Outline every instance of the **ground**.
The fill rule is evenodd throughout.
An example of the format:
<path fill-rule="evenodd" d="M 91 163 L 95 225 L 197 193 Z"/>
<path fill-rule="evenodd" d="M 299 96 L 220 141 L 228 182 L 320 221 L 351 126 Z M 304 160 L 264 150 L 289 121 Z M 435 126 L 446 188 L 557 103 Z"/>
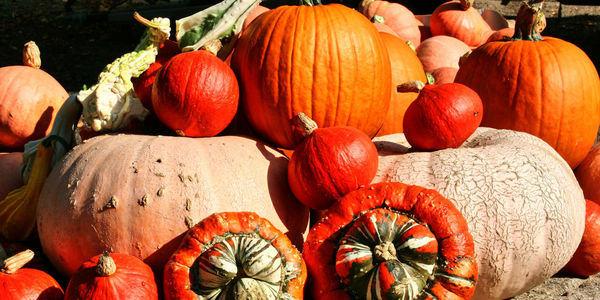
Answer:
<path fill-rule="evenodd" d="M 0 0 L 0 48 L 0 66 L 20 64 L 22 45 L 33 39 L 38 45 L 42 54 L 42 68 L 53 76 L 70 92 L 78 91 L 85 85 L 89 86 L 96 82 L 97 77 L 104 66 L 123 54 L 132 50 L 138 42 L 144 27 L 129 18 L 130 10 L 114 10 L 110 13 L 93 13 L 83 0 L 74 3 L 71 12 L 66 11 L 63 0 Z M 600 18 L 598 14 L 584 15 L 586 7 L 569 7 L 569 16 L 558 17 L 558 11 L 550 15 L 544 35 L 554 36 L 571 42 L 585 51 L 598 68 L 600 64 Z M 528 293 L 515 298 L 515 300 L 560 299 L 600 299 L 600 276 L 585 278 L 577 278 L 559 274 Z M 193 6 L 180 8 L 170 13 L 181 17 L 196 12 L 199 5 L 206 2 L 196 1 Z M 492 1 L 480 0 L 478 6 L 486 6 L 486 3 L 498 2 L 498 4 L 511 1 Z M 556 8 L 557 2 L 553 1 Z"/>

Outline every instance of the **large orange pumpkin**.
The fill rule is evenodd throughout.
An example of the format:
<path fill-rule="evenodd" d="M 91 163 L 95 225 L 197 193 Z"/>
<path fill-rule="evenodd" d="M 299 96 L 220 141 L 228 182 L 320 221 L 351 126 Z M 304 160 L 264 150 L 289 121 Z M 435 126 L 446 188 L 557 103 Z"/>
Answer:
<path fill-rule="evenodd" d="M 282 6 L 264 13 L 250 24 L 238 40 L 232 60 L 232 66 L 237 73 L 240 84 L 241 102 L 250 124 L 264 138 L 284 148 L 292 148 L 300 141 L 300 136 L 293 133 L 291 118 L 303 111 L 322 128 L 334 126 L 352 126 L 373 137 L 381 127 L 390 102 L 390 79 L 391 73 L 388 52 L 378 32 L 368 19 L 353 9 L 337 4 L 311 6 Z"/>
<path fill-rule="evenodd" d="M 403 132 L 403 117 L 405 112 L 408 107 L 417 97 L 418 93 L 414 92 L 397 92 L 396 86 L 409 81 L 418 80 L 427 83 L 427 78 L 421 62 L 413 50 L 402 39 L 387 33 L 379 32 L 388 50 L 392 72 L 391 82 L 392 82 L 391 92 L 392 94 L 389 108 L 383 124 L 377 136 Z"/>
<path fill-rule="evenodd" d="M 518 14 L 515 35 L 512 41 L 496 41 L 487 43 L 474 50 L 464 61 L 456 75 L 455 82 L 462 83 L 478 92 L 484 104 L 483 126 L 527 132 L 539 137 L 555 148 L 573 169 L 581 162 L 594 144 L 600 121 L 600 78 L 592 62 L 584 52 L 576 46 L 560 39 L 549 37 L 542 38 L 537 31 L 546 22 L 539 8 L 524 3 Z"/>

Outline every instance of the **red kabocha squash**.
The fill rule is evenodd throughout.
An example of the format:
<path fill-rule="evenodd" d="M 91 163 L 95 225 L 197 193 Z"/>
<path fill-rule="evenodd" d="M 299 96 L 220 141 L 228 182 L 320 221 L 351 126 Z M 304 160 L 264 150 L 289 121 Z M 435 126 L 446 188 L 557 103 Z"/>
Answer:
<path fill-rule="evenodd" d="M 600 179 L 600 144 L 596 143 L 592 148 L 588 154 L 575 170 L 575 175 L 583 191 L 585 198 L 600 204 L 600 185 L 599 187 Z"/>
<path fill-rule="evenodd" d="M 64 295 L 62 289 L 56 280 L 46 273 L 40 270 L 27 268 L 21 268 L 26 264 L 35 256 L 32 250 L 26 250 L 7 258 L 2 247 L 0 247 L 0 294 L 4 300 L 62 300 Z"/>
<path fill-rule="evenodd" d="M 154 275 L 150 267 L 138 258 L 126 254 L 105 252 L 105 253 L 95 256 L 84 262 L 73 276 L 71 276 L 68 286 L 65 292 L 65 300 L 107 299 L 158 299 L 158 293 Z"/>
<path fill-rule="evenodd" d="M 382 126 L 377 135 L 378 136 L 395 133 L 403 132 L 403 127 L 402 122 L 404 114 L 409 104 L 416 99 L 418 94 L 414 92 L 407 92 L 399 93 L 396 88 L 397 85 L 408 81 L 417 80 L 427 82 L 427 77 L 420 61 L 413 50 L 407 43 L 396 37 L 385 33 L 380 33 L 383 40 L 388 50 L 392 72 L 392 85 L 391 92 L 392 94 L 389 108 Z"/>
<path fill-rule="evenodd" d="M 199 50 L 178 54 L 167 62 L 156 76 L 152 92 L 152 105 L 157 116 L 161 122 L 181 136 L 198 137 L 214 136 L 223 131 L 232 120 L 237 110 L 239 95 L 238 83 L 234 73 L 229 66 L 211 52 L 204 50 Z"/>
<path fill-rule="evenodd" d="M 571 259 L 563 269 L 566 272 L 580 276 L 589 276 L 600 273 L 600 204 L 590 200 L 586 200 L 586 207 L 585 228 L 582 239 L 576 251 Z"/>
<path fill-rule="evenodd" d="M 485 112 L 482 122 L 482 126 L 523 131 L 539 137 L 556 149 L 574 169 L 587 155 L 595 141 L 600 123 L 600 79 L 593 63 L 583 51 L 571 43 L 556 38 L 540 36 L 539 31 L 546 22 L 536 0 L 533 4 L 523 3 L 517 16 L 515 36 L 509 41 L 499 41 L 487 43 L 476 49 L 461 63 L 461 67 L 456 75 L 455 82 L 467 85 L 479 94 L 483 102 Z"/>
<path fill-rule="evenodd" d="M 23 185 L 21 174 L 22 152 L 13 152 L 11 153 L 0 153 L 0 170 L 2 170 L 2 176 L 0 176 L 0 200 L 4 199 L 11 191 Z"/>
<path fill-rule="evenodd" d="M 301 112 L 293 121 L 298 128 L 303 131 L 305 138 L 296 148 L 291 157 L 288 168 L 288 179 L 289 185 L 296 198 L 307 207 L 320 210 L 328 208 L 337 200 L 346 194 L 370 183 L 374 176 L 378 166 L 377 150 L 369 137 L 361 131 L 351 127 L 339 127 L 317 128 L 317 124 Z"/>
<path fill-rule="evenodd" d="M 40 53 L 35 43 L 30 42 L 25 45 L 23 59 L 24 66 L 8 66 L 0 68 L 0 117 L 0 151 L 22 151 L 25 144 L 30 141 L 42 138 L 50 131 L 58 110 L 69 95 L 56 79 L 39 68 L 40 64 Z"/>
<path fill-rule="evenodd" d="M 384 19 L 383 23 L 391 28 L 398 36 L 400 38 L 405 41 L 410 41 L 415 47 L 419 45 L 421 40 L 421 33 L 415 16 L 411 11 L 401 4 L 382 0 L 380 1 L 371 1 L 362 6 L 360 12 L 366 16 L 370 20 L 376 16 L 380 16 Z"/>
<path fill-rule="evenodd" d="M 180 243 L 185 232 L 200 220 L 215 212 L 230 211 L 253 211 L 270 220 L 273 225 L 289 236 L 294 244 L 301 246 L 309 224 L 309 210 L 295 199 L 289 188 L 287 180 L 288 159 L 274 149 L 257 140 L 239 136 L 193 138 L 120 134 L 95 137 L 74 148 L 54 166 L 46 181 L 40 197 L 37 212 L 38 235 L 44 252 L 58 271 L 67 276 L 72 275 L 85 260 L 107 250 L 136 256 L 152 267 L 156 275 L 162 274 L 164 264 Z"/>
<path fill-rule="evenodd" d="M 471 47 L 477 47 L 485 42 L 485 33 L 492 30 L 488 23 L 486 23 L 482 16 L 476 9 L 472 7 L 473 0 L 462 0 L 458 1 L 450 1 L 440 5 L 434 11 L 431 16 L 430 23 L 430 28 L 432 35 L 446 35 L 454 37 L 462 41 Z"/>
<path fill-rule="evenodd" d="M 442 35 L 438 36 L 434 36 L 422 42 L 416 49 L 416 54 L 423 65 L 424 71 L 430 73 L 439 68 L 446 67 L 459 68 L 459 60 L 461 56 L 471 51 L 470 47 L 463 42 L 453 37 Z"/>
<path fill-rule="evenodd" d="M 475 255 L 478 265 L 479 277 L 473 299 L 496 300 L 511 298 L 535 287 L 558 272 L 569 260 L 577 248 L 584 230 L 585 200 L 572 170 L 554 149 L 540 139 L 526 133 L 480 127 L 461 147 L 437 151 L 419 152 L 412 150 L 403 133 L 374 138 L 374 142 L 379 150 L 379 169 L 373 182 L 402 182 L 434 189 L 454 203 L 466 219 L 475 243 Z"/>
<path fill-rule="evenodd" d="M 299 251 L 295 248 L 287 237 L 266 219 L 253 212 L 223 212 L 211 215 L 201 221 L 189 230 L 180 246 L 174 253 L 165 266 L 164 275 L 164 292 L 165 300 L 177 299 L 182 300 L 191 299 L 303 299 L 304 287 L 307 277 L 306 266 Z"/>
<path fill-rule="evenodd" d="M 416 100 L 410 104 L 404 116 L 404 131 L 407 141 L 415 148 L 423 150 L 437 150 L 459 147 L 467 138 L 473 134 L 481 122 L 483 113 L 483 106 L 480 98 L 476 92 L 464 85 L 455 83 L 448 83 L 439 85 L 426 85 L 420 91 Z"/>
<path fill-rule="evenodd" d="M 326 211 L 324 215 L 311 229 L 304 244 L 303 253 L 311 278 L 309 282 L 311 293 L 314 299 L 369 299 L 375 296 L 384 299 L 468 299 L 473 294 L 478 276 L 478 270 L 474 255 L 474 244 L 465 219 L 452 203 L 435 191 L 395 182 L 387 182 L 368 186 L 348 194 Z"/>
<path fill-rule="evenodd" d="M 132 78 L 132 82 L 134 85 L 134 90 L 136 95 L 140 100 L 143 106 L 151 112 L 153 112 L 152 103 L 152 86 L 156 76 L 164 64 L 174 56 L 181 52 L 176 41 L 166 40 L 160 47 L 154 63 L 151 64 L 146 71 L 136 78 Z"/>
<path fill-rule="evenodd" d="M 391 71 L 388 52 L 378 32 L 369 20 L 355 10 L 339 4 L 309 6 L 281 6 L 264 13 L 251 24 L 237 42 L 232 60 L 232 64 L 240 83 L 243 108 L 249 122 L 258 134 L 278 147 L 293 149 L 302 137 L 293 135 L 290 120 L 300 112 L 304 112 L 322 128 L 336 126 L 352 126 L 373 137 L 381 127 L 390 102 Z"/>

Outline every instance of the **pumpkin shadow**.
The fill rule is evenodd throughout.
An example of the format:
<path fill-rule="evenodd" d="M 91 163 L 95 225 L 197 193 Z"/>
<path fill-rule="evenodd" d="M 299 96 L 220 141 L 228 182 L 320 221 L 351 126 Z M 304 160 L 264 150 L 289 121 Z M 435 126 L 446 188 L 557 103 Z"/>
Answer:
<path fill-rule="evenodd" d="M 185 236 L 188 232 L 188 229 L 182 233 L 168 242 L 162 246 L 156 251 L 150 255 L 146 257 L 143 261 L 151 267 L 154 274 L 158 290 L 158 295 L 163 295 L 163 276 L 164 268 L 166 264 L 172 255 L 179 248 L 182 243 Z"/>
<path fill-rule="evenodd" d="M 256 147 L 270 163 L 267 171 L 268 185 L 268 189 L 275 209 L 282 222 L 288 230 L 285 234 L 296 248 L 301 252 L 304 239 L 308 231 L 309 219 L 309 209 L 303 205 L 294 197 L 292 192 L 289 187 L 287 179 L 287 164 L 288 160 L 285 156 L 277 157 L 268 150 L 266 145 L 257 141 Z M 286 198 L 281 196 L 286 194 L 291 196 Z M 282 228 L 278 228 L 283 231 Z"/>
<path fill-rule="evenodd" d="M 11 146 L 0 147 L 0 152 L 22 152 L 24 149 L 24 144 L 31 141 L 43 138 L 46 134 L 46 131 L 51 127 L 54 110 L 54 107 L 48 106 L 40 116 L 36 123 L 33 131 L 30 135 L 26 136 L 23 143 L 15 144 Z"/>
<path fill-rule="evenodd" d="M 63 299 L 64 297 L 63 291 L 57 287 L 49 287 L 39 294 L 38 298 L 36 299 L 50 299 L 48 300 L 57 299 L 55 300 Z"/>

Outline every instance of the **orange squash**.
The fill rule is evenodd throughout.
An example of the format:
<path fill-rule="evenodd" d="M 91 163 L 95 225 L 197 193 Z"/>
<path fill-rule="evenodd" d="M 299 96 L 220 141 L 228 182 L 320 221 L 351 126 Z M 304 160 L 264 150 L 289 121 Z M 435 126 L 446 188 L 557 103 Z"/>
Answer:
<path fill-rule="evenodd" d="M 546 23 L 538 5 L 524 3 L 517 14 L 515 35 L 512 40 L 489 42 L 477 48 L 461 63 L 461 67 L 456 75 L 455 82 L 467 85 L 479 94 L 484 104 L 484 114 L 482 126 L 527 132 L 542 139 L 556 149 L 569 164 L 574 169 L 587 155 L 595 141 L 600 122 L 600 79 L 593 63 L 585 53 L 575 45 L 560 39 L 549 37 L 541 38 L 539 30 Z"/>
<path fill-rule="evenodd" d="M 337 4 L 310 6 L 282 6 L 264 13 L 250 24 L 238 40 L 231 64 L 240 82 L 241 103 L 248 121 L 260 136 L 280 147 L 291 149 L 298 143 L 301 137 L 293 134 L 290 120 L 300 112 L 304 112 L 322 128 L 334 126 L 352 126 L 373 137 L 381 127 L 390 102 L 391 71 L 388 52 L 378 32 L 368 19 L 353 9 Z"/>
<path fill-rule="evenodd" d="M 585 198 L 600 204 L 600 188 L 598 184 L 600 181 L 600 144 L 596 143 L 584 159 L 575 170 L 576 177 L 583 191 Z"/>
<path fill-rule="evenodd" d="M 586 199 L 586 208 L 585 227 L 582 239 L 576 251 L 571 259 L 563 269 L 566 272 L 580 276 L 590 276 L 600 272 L 600 204 Z"/>
<path fill-rule="evenodd" d="M 464 42 L 471 47 L 476 47 L 484 43 L 487 37 L 483 34 L 490 31 L 491 27 L 486 22 L 478 11 L 472 7 L 473 0 L 461 0 L 459 1 L 449 1 L 437 7 L 432 14 L 430 21 L 430 27 L 432 35 L 446 35 L 454 37 Z"/>

